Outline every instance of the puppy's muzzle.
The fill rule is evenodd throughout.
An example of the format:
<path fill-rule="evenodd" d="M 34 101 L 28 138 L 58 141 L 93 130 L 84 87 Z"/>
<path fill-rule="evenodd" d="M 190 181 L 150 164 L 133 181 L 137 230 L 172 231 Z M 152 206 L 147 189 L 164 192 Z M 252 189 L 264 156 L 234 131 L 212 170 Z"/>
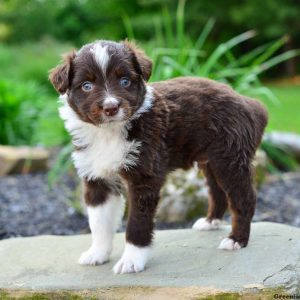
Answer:
<path fill-rule="evenodd" d="M 106 99 L 103 104 L 103 111 L 105 115 L 109 117 L 114 116 L 118 113 L 120 104 L 118 103 L 120 102 L 115 99 L 110 97 L 111 98 Z"/>
<path fill-rule="evenodd" d="M 106 116 L 114 116 L 118 113 L 119 109 L 119 105 L 104 105 L 103 107 L 103 111 Z"/>

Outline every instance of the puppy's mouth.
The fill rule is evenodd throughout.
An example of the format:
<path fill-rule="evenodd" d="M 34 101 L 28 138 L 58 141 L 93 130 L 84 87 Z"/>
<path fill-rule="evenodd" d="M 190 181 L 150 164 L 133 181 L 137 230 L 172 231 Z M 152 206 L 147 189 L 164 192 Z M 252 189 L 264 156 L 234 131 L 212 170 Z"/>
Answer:
<path fill-rule="evenodd" d="M 83 113 L 84 119 L 85 121 L 91 123 L 96 126 L 100 126 L 104 124 L 123 123 L 130 121 L 135 112 L 132 107 L 125 105 L 120 105 L 116 111 L 113 110 L 105 112 L 103 108 L 99 109 L 98 107 L 95 109 L 91 109 L 88 113 L 84 114 Z"/>
<path fill-rule="evenodd" d="M 102 123 L 106 124 L 109 123 L 118 122 L 122 122 L 126 120 L 126 115 L 123 108 L 120 107 L 116 113 L 112 115 L 104 113 L 104 112 L 101 113 L 101 117 L 100 124 Z"/>

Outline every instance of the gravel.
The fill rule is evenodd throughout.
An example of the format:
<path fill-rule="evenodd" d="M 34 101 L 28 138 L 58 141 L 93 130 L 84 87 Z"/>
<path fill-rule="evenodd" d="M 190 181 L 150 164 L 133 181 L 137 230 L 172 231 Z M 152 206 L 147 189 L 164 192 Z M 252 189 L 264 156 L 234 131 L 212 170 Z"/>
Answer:
<path fill-rule="evenodd" d="M 3 239 L 16 236 L 30 236 L 43 234 L 66 235 L 85 233 L 89 232 L 87 218 L 79 213 L 67 201 L 72 195 L 76 182 L 70 178 L 66 179 L 62 182 L 50 189 L 48 185 L 47 174 L 28 174 L 26 175 L 17 175 L 2 177 L 0 180 L 0 239 Z M 281 176 L 269 179 L 260 189 L 258 193 L 257 209 L 254 217 L 254 221 L 270 221 L 288 224 L 300 227 L 300 173 L 289 173 Z M 166 224 L 161 222 L 156 222 L 156 229 L 169 229 L 191 227 L 192 222 Z M 126 227 L 124 221 L 121 231 Z"/>
<path fill-rule="evenodd" d="M 255 216 L 253 221 L 269 221 L 283 223 L 295 226 L 300 228 L 300 173 L 287 173 L 276 177 L 270 178 L 268 182 L 262 186 L 258 193 L 258 197 Z"/>
<path fill-rule="evenodd" d="M 2 177 L 0 180 L 0 239 L 15 236 L 28 236 L 44 234 L 65 235 L 88 232 L 88 224 L 85 217 L 77 213 L 75 209 L 66 202 L 71 196 L 71 191 L 74 187 L 75 182 L 72 182 L 71 180 L 63 182 L 51 189 L 49 188 L 47 174 L 36 174 L 34 175 L 28 174 L 26 175 L 18 175 Z"/>

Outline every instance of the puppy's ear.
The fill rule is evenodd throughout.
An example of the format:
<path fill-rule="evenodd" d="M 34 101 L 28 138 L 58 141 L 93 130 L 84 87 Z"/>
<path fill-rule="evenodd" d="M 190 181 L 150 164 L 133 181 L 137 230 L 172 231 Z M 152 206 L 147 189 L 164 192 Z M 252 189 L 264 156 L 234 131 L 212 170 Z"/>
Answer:
<path fill-rule="evenodd" d="M 149 57 L 145 54 L 143 50 L 139 49 L 133 42 L 128 42 L 130 41 L 126 40 L 122 42 L 125 46 L 126 47 L 131 50 L 134 55 L 134 56 L 137 61 L 137 68 L 140 74 L 141 75 L 142 75 L 145 81 L 148 81 L 151 75 L 152 69 L 152 62 Z"/>
<path fill-rule="evenodd" d="M 75 57 L 76 53 L 74 49 L 72 51 L 64 55 L 63 56 L 63 63 L 54 68 L 49 71 L 49 79 L 52 84 L 57 91 L 61 94 L 65 94 L 68 89 L 69 89 L 70 85 L 70 75 L 72 62 Z"/>

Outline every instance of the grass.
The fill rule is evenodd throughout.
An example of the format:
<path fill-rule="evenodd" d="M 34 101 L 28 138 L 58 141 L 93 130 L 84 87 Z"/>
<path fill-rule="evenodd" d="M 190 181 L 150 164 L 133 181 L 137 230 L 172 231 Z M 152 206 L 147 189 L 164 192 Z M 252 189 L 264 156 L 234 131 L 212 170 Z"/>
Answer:
<path fill-rule="evenodd" d="M 0 300 L 7 300 L 15 299 L 22 300 L 76 300 L 87 299 L 91 300 L 102 299 L 128 299 L 133 298 L 132 295 L 135 295 L 137 299 L 151 298 L 151 295 L 154 294 L 163 299 L 166 293 L 166 288 L 170 293 L 170 288 L 136 287 L 128 288 L 130 287 L 116 287 L 116 288 L 92 290 L 76 291 L 66 290 L 68 291 L 60 291 L 44 292 L 20 290 L 0 290 Z M 193 291 L 193 299 L 212 300 L 231 300 L 254 299 L 262 299 L 260 300 L 274 299 L 275 295 L 288 295 L 286 291 L 283 287 L 276 287 L 278 288 L 260 289 L 253 291 L 252 288 L 241 293 L 233 292 L 221 292 L 209 295 L 206 295 L 197 291 Z M 173 294 L 179 296 L 185 295 L 185 290 L 176 287 L 172 289 Z"/>
<path fill-rule="evenodd" d="M 269 114 L 269 123 L 266 131 L 274 131 L 272 130 L 281 131 L 287 131 L 296 133 L 300 134 L 300 85 L 276 85 L 268 85 L 269 88 L 274 94 L 278 99 L 278 102 L 263 101 L 268 108 Z"/>
<path fill-rule="evenodd" d="M 55 92 L 48 80 L 48 71 L 56 65 L 57 65 L 62 54 L 72 49 L 73 45 L 58 42 L 48 38 L 45 38 L 38 42 L 13 45 L 0 44 L 0 78 L 15 80 L 16 84 L 20 81 L 34 81 L 44 86 L 51 95 L 56 96 Z"/>

